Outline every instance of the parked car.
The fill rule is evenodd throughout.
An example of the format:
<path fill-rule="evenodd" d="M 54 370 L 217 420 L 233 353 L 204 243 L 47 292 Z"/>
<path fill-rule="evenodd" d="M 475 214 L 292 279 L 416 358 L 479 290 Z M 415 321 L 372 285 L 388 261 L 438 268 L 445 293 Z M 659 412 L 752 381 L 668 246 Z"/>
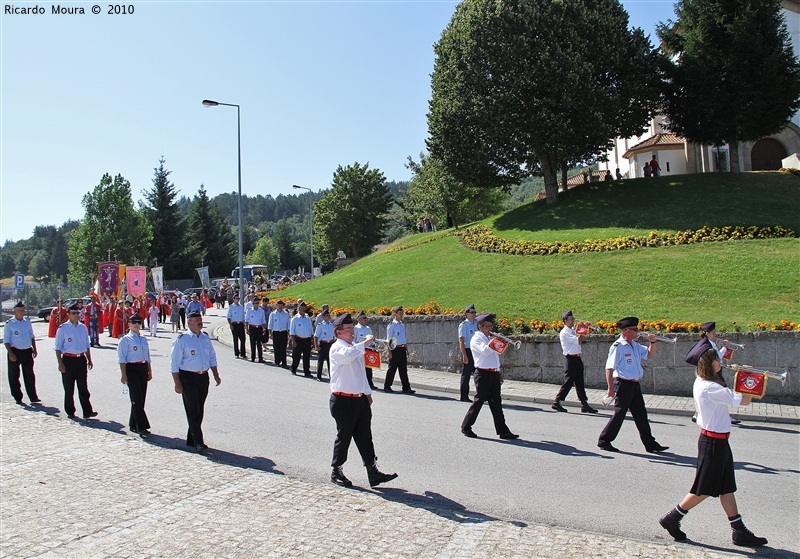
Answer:
<path fill-rule="evenodd" d="M 47 322 L 49 322 L 49 318 L 52 310 L 57 307 L 55 305 L 39 309 L 37 314 L 38 318 L 43 319 Z M 64 301 L 64 308 L 68 308 L 77 302 L 79 298 L 71 298 Z M 91 301 L 91 296 L 86 296 L 82 298 L 85 307 Z"/>

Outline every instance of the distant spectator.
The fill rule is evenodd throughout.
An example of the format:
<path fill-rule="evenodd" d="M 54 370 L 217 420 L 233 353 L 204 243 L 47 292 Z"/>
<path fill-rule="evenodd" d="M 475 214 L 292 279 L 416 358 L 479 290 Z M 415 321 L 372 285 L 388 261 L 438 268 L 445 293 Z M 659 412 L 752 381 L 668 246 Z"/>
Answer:
<path fill-rule="evenodd" d="M 655 155 L 654 154 L 650 162 L 650 165 L 652 176 L 657 177 L 660 175 L 660 166 L 657 160 Z"/>
<path fill-rule="evenodd" d="M 623 177 L 621 172 L 619 168 L 617 168 L 616 171 L 616 179 L 618 180 L 622 180 Z"/>
<path fill-rule="evenodd" d="M 645 177 L 648 178 L 652 176 L 652 172 L 651 167 L 649 162 L 646 162 L 643 168 L 644 174 Z"/>
<path fill-rule="evenodd" d="M 339 249 L 337 253 L 337 259 L 340 260 L 344 260 L 347 258 L 345 253 L 343 250 Z"/>
<path fill-rule="evenodd" d="M 607 171 L 604 178 L 604 181 L 612 181 L 613 179 L 612 175 L 610 171 Z"/>

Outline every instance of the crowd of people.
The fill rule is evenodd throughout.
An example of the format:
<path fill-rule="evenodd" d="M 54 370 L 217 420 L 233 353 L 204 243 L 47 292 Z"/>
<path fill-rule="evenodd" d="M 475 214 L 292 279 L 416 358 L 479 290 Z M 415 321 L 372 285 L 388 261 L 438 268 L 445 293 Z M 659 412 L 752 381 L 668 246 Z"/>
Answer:
<path fill-rule="evenodd" d="M 370 487 L 396 479 L 397 473 L 385 474 L 378 469 L 371 431 L 373 380 L 365 355 L 379 342 L 389 350 L 389 362 L 382 391 L 392 393 L 395 375 L 399 374 L 402 393 L 414 394 L 408 374 L 409 341 L 405 328 L 403 306 L 395 307 L 385 340 L 376 340 L 363 310 L 353 319 L 349 313 L 333 318 L 326 304 L 313 321 L 303 300 L 299 299 L 292 317 L 281 299 L 272 307 L 268 299 L 251 294 L 243 307 L 236 292 L 225 314 L 232 334 L 235 359 L 247 359 L 245 340 L 249 336 L 250 361 L 264 363 L 264 347 L 272 339 L 274 365 L 311 376 L 310 357 L 312 347 L 318 354 L 316 378 L 330 384 L 329 408 L 338 431 L 333 446 L 331 481 L 345 487 L 353 486 L 343 470 L 351 440 L 355 442 L 365 466 Z M 148 381 L 153 378 L 148 339 L 140 331 L 145 320 L 156 325 L 167 316 L 185 318 L 188 329 L 174 340 L 169 360 L 176 393 L 181 394 L 188 425 L 186 444 L 205 454 L 208 450 L 202 431 L 205 402 L 209 392 L 211 374 L 217 387 L 221 382 L 215 348 L 203 327 L 203 315 L 214 304 L 202 293 L 182 302 L 176 294 L 148 303 L 148 299 L 101 301 L 95 293 L 86 308 L 79 302 L 67 309 L 56 307 L 55 352 L 64 390 L 64 410 L 69 418 L 75 418 L 74 392 L 76 385 L 83 418 L 98 416 L 91 403 L 86 374 L 93 366 L 91 349 L 97 345 L 97 335 L 107 324 L 113 337 L 118 337 L 118 359 L 122 383 L 127 385 L 131 403 L 129 429 L 146 439 L 151 433 L 145 407 Z M 703 323 L 704 334 L 685 359 L 696 368 L 694 396 L 700 433 L 695 479 L 687 496 L 658 522 L 676 540 L 686 539 L 680 523 L 690 510 L 708 497 L 718 497 L 730 523 L 734 545 L 765 546 L 767 539 L 756 536 L 744 526 L 734 495 L 736 488 L 732 454 L 728 442 L 731 424 L 727 406 L 749 405 L 751 397 L 733 392 L 720 374 L 727 349 L 714 343 L 714 322 Z M 459 428 L 465 437 L 479 438 L 473 429 L 484 403 L 489 405 L 497 437 L 506 441 L 519 438 L 507 425 L 502 407 L 501 389 L 503 382 L 501 357 L 508 340 L 494 334 L 496 318 L 492 313 L 477 314 L 474 305 L 469 305 L 456 334 L 463 364 L 459 399 L 471 403 Z M 658 337 L 649 334 L 647 346 L 639 343 L 639 319 L 627 316 L 616 322 L 620 335 L 610 346 L 605 366 L 609 400 L 614 402 L 612 415 L 598 436 L 597 447 L 608 452 L 619 452 L 613 444 L 629 410 L 647 453 L 664 453 L 669 447 L 659 444 L 652 433 L 641 388 L 642 361 L 652 358 L 656 351 Z M 20 301 L 4 330 L 11 394 L 19 404 L 23 397 L 20 374 L 32 405 L 41 404 L 36 392 L 33 361 L 37 356 L 35 336 Z M 564 360 L 564 382 L 555 396 L 552 409 L 565 413 L 562 403 L 573 386 L 581 402 L 581 413 L 598 413 L 589 405 L 584 386 L 584 367 L 581 358 L 583 335 L 576 333 L 573 311 L 564 311 L 560 338 Z M 470 377 L 475 384 L 475 399 L 469 398 Z M 291 366 L 287 365 L 287 348 L 292 350 Z M 328 367 L 328 379 L 323 378 L 325 363 Z"/>

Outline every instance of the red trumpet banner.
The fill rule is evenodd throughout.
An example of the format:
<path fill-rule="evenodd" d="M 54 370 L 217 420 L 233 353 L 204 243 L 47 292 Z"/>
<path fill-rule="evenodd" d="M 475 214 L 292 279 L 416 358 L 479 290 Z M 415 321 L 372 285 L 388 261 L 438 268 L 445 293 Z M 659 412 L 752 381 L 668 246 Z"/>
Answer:
<path fill-rule="evenodd" d="M 501 355 L 507 348 L 509 344 L 499 338 L 494 338 L 489 342 L 488 346 L 495 351 Z"/>
<path fill-rule="evenodd" d="M 370 349 L 365 349 L 364 361 L 365 367 L 370 368 L 380 368 L 381 362 L 380 353 L 374 350 Z"/>
<path fill-rule="evenodd" d="M 766 391 L 766 375 L 746 370 L 740 370 L 735 374 L 734 381 L 734 391 L 738 393 L 748 394 L 755 398 L 762 398 Z"/>

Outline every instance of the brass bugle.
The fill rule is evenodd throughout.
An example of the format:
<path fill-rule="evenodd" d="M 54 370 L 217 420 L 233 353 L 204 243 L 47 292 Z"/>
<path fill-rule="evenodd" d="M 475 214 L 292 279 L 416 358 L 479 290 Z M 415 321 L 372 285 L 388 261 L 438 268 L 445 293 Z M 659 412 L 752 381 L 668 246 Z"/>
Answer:
<path fill-rule="evenodd" d="M 723 366 L 737 372 L 741 371 L 743 372 L 760 374 L 770 378 L 773 378 L 780 381 L 782 385 L 785 385 L 788 377 L 788 370 L 781 373 L 776 373 L 763 369 L 753 367 L 746 365 L 731 364 Z"/>
<path fill-rule="evenodd" d="M 575 324 L 574 328 L 576 332 L 580 329 L 580 330 L 585 329 L 591 330 L 591 331 L 596 333 L 601 331 L 603 329 L 599 326 L 595 325 L 590 321 L 587 321 L 575 319 Z"/>
<path fill-rule="evenodd" d="M 668 343 L 673 343 L 673 344 L 677 343 L 677 338 L 674 338 L 653 333 L 653 332 L 644 331 L 640 331 L 638 337 L 641 338 L 648 339 L 650 335 L 653 335 L 657 341 L 660 341 Z"/>
<path fill-rule="evenodd" d="M 498 338 L 510 345 L 514 347 L 515 350 L 519 350 L 521 347 L 521 341 L 517 340 L 513 340 L 504 335 L 497 332 L 490 332 L 490 335 L 496 338 Z"/>
<path fill-rule="evenodd" d="M 395 336 L 388 339 L 381 339 L 375 338 L 372 343 L 377 347 L 379 351 L 383 350 L 382 348 L 388 347 L 389 350 L 394 350 L 397 345 L 397 341 Z"/>
<path fill-rule="evenodd" d="M 741 344 L 727 340 L 724 341 L 727 343 L 727 347 L 729 347 L 733 349 L 734 350 L 744 350 L 745 348 L 745 344 Z"/>

